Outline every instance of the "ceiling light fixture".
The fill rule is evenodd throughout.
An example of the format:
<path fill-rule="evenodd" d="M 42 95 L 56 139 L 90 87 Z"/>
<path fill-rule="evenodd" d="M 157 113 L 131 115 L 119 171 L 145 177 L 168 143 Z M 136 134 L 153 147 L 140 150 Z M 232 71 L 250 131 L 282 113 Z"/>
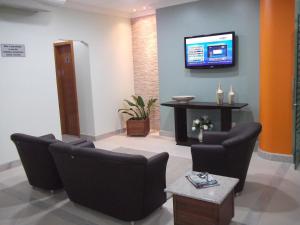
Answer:
<path fill-rule="evenodd" d="M 52 5 L 64 5 L 65 4 L 67 0 L 34 0 L 36 1 Z"/>
<path fill-rule="evenodd" d="M 138 11 L 134 8 L 133 11 L 134 12 Z"/>

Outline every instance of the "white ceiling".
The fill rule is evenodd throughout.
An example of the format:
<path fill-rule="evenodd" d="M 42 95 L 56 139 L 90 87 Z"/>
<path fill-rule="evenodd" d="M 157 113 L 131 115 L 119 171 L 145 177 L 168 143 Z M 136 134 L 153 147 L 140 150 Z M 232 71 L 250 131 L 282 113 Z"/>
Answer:
<path fill-rule="evenodd" d="M 101 13 L 110 14 L 128 17 L 135 17 L 150 14 L 152 14 L 156 9 L 174 5 L 182 4 L 184 3 L 197 1 L 199 0 L 66 0 L 65 7 L 82 10 L 93 12 L 97 12 Z M 135 8 L 136 12 L 133 12 Z"/>
<path fill-rule="evenodd" d="M 81 10 L 86 11 L 119 16 L 128 17 L 137 17 L 152 14 L 154 14 L 156 9 L 190 2 L 199 1 L 197 0 L 0 0 L 0 7 L 3 6 L 36 11 L 51 11 L 50 6 L 55 7 L 63 7 Z"/>

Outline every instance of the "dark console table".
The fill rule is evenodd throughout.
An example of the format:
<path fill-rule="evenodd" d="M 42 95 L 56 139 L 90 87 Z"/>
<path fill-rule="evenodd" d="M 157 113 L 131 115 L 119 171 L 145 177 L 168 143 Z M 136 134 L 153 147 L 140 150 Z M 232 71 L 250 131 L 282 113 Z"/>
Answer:
<path fill-rule="evenodd" d="M 229 104 L 225 103 L 221 105 L 211 102 L 198 102 L 180 103 L 175 101 L 166 102 L 161 104 L 163 106 L 174 107 L 175 131 L 176 144 L 181 145 L 189 146 L 194 143 L 199 142 L 195 139 L 189 138 L 187 136 L 187 117 L 186 113 L 187 109 L 206 109 L 221 110 L 221 130 L 226 131 L 231 129 L 232 119 L 232 109 L 240 109 L 248 105 L 247 103 L 241 103 Z"/>

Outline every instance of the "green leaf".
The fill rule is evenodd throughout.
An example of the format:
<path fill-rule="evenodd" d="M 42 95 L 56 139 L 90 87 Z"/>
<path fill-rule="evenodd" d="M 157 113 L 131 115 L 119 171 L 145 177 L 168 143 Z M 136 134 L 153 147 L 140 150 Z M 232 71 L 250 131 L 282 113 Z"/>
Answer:
<path fill-rule="evenodd" d="M 137 101 L 137 96 L 133 95 L 132 94 L 132 98 L 133 98 L 136 103 Z"/>
<path fill-rule="evenodd" d="M 158 99 L 152 98 L 148 101 L 147 106 L 147 117 L 151 116 L 150 115 L 151 109 L 154 105 L 154 104 L 157 100 Z"/>
<path fill-rule="evenodd" d="M 137 107 L 137 108 L 139 111 L 143 120 L 144 119 L 147 117 L 144 106 L 145 106 L 144 102 L 141 96 L 135 96 L 133 95 L 132 97 L 136 103 Z"/>
<path fill-rule="evenodd" d="M 118 112 L 126 110 L 124 111 L 126 111 L 130 109 L 118 109 Z"/>
<path fill-rule="evenodd" d="M 142 108 L 142 107 L 139 106 L 137 100 L 138 102 L 138 97 L 137 97 L 133 95 L 132 96 L 132 97 L 135 102 L 135 106 L 139 114 L 139 118 L 144 118 L 144 112 Z"/>
<path fill-rule="evenodd" d="M 135 115 L 136 118 L 140 118 L 142 116 L 138 114 L 138 112 L 131 108 L 130 111 L 132 111 Z"/>
<path fill-rule="evenodd" d="M 121 113 L 129 115 L 133 117 L 135 116 L 131 113 L 124 111 Z"/>
<path fill-rule="evenodd" d="M 137 106 L 137 105 L 130 101 L 125 99 L 124 101 L 130 106 L 138 107 Z"/>
<path fill-rule="evenodd" d="M 132 113 L 128 112 L 128 109 L 122 109 L 118 111 L 124 114 L 127 114 L 131 116 L 134 116 Z"/>
<path fill-rule="evenodd" d="M 148 116 L 145 110 L 145 104 L 143 98 L 140 96 L 139 95 L 137 100 L 139 101 L 137 101 L 139 106 L 140 106 L 141 109 L 143 113 L 143 117 L 145 120 Z"/>
<path fill-rule="evenodd" d="M 138 96 L 137 101 L 137 103 L 140 107 L 144 108 L 145 106 L 143 99 L 141 96 Z"/>

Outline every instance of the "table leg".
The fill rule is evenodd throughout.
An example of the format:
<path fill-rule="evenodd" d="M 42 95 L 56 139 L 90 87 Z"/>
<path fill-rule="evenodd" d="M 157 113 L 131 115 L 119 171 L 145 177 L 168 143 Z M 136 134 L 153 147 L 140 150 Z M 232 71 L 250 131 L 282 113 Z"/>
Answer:
<path fill-rule="evenodd" d="M 232 110 L 229 108 L 225 108 L 221 109 L 221 131 L 227 131 L 231 129 L 232 125 Z"/>
<path fill-rule="evenodd" d="M 179 142 L 186 142 L 187 140 L 187 122 L 186 109 L 184 108 L 174 108 L 175 129 L 175 133 L 176 143 L 179 144 L 181 143 Z"/>

